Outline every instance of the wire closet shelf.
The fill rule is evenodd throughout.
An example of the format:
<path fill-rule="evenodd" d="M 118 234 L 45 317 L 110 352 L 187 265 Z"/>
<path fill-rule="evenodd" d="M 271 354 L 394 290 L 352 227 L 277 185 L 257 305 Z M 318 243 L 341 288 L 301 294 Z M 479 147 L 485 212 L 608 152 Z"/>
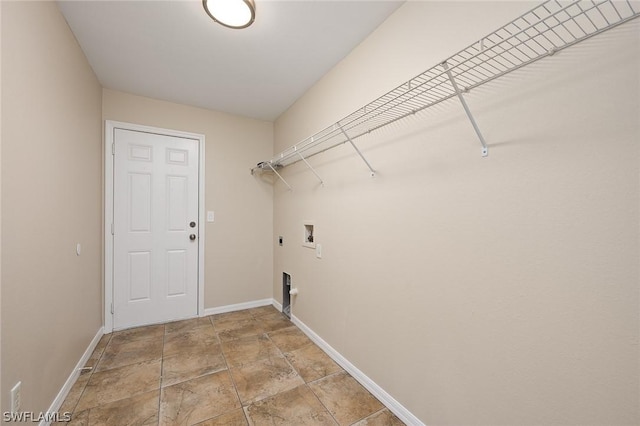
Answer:
<path fill-rule="evenodd" d="M 543 3 L 424 72 L 324 129 L 279 153 L 270 160 L 259 163 L 250 171 L 263 170 L 273 171 L 288 185 L 276 170 L 301 160 L 322 180 L 305 159 L 345 143 L 350 142 L 374 175 L 374 171 L 353 142 L 354 139 L 454 97 L 458 97 L 473 125 L 482 146 L 482 155 L 487 156 L 488 148 L 462 95 L 470 90 L 593 36 L 640 16 L 640 3 L 627 0 L 580 0 L 568 2 L 552 0 Z"/>

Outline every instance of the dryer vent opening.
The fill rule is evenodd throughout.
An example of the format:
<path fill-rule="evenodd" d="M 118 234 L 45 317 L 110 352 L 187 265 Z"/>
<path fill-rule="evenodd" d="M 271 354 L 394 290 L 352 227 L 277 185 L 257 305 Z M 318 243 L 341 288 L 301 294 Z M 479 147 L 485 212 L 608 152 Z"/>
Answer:
<path fill-rule="evenodd" d="M 283 272 L 283 282 L 282 286 L 283 290 L 283 296 L 282 311 L 290 320 L 291 316 L 290 293 L 291 286 L 291 277 L 289 273 Z"/>

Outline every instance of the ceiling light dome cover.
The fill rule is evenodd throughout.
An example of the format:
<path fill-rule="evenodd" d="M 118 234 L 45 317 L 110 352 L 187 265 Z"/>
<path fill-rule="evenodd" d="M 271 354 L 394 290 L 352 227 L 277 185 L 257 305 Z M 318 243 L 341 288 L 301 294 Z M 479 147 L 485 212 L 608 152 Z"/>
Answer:
<path fill-rule="evenodd" d="M 207 14 L 216 22 L 229 28 L 240 29 L 250 26 L 255 21 L 255 5 L 254 0 L 203 0 L 203 6 Z"/>

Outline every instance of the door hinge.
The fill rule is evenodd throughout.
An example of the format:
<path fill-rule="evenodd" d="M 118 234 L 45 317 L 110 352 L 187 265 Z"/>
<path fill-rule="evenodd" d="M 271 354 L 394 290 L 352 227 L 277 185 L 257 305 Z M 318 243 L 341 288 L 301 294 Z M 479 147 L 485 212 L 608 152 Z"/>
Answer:
<path fill-rule="evenodd" d="M 114 223 L 111 223 L 111 234 L 114 235 Z"/>
<path fill-rule="evenodd" d="M 111 314 L 114 314 L 114 306 L 112 302 L 111 304 L 111 310 L 110 308 Z"/>

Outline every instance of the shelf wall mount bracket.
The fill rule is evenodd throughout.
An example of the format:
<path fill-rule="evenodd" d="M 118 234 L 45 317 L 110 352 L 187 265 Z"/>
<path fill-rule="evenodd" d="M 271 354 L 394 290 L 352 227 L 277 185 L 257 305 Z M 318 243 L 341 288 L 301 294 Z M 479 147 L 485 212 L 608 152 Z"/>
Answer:
<path fill-rule="evenodd" d="M 313 173 L 317 178 L 322 186 L 324 186 L 324 184 L 323 180 L 316 171 L 308 162 L 296 148 L 296 152 L 300 158 Z"/>
<path fill-rule="evenodd" d="M 481 152 L 483 157 L 488 157 L 488 147 L 484 138 L 463 96 L 463 94 L 456 82 L 446 61 L 443 61 L 442 65 L 449 79 L 451 84 L 463 107 L 479 139 L 482 146 Z"/>
<path fill-rule="evenodd" d="M 268 162 L 266 163 L 269 167 L 277 176 L 288 188 L 291 192 L 293 189 L 287 182 L 276 170 L 272 165 L 271 162 Z"/>
<path fill-rule="evenodd" d="M 340 131 L 342 132 L 346 139 L 351 145 L 364 162 L 367 166 L 369 168 L 371 177 L 375 177 L 375 171 L 352 140 L 343 128 L 342 126 L 339 126 Z"/>

